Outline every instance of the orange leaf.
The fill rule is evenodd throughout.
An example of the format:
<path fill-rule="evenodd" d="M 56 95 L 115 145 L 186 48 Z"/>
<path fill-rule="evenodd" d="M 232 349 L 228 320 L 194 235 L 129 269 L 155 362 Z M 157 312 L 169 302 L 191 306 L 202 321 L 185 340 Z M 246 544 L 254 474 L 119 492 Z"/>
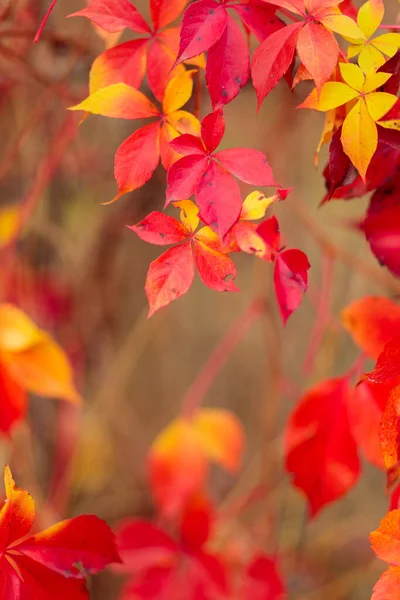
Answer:
<path fill-rule="evenodd" d="M 382 520 L 379 527 L 370 534 L 370 538 L 371 546 L 378 558 L 394 566 L 400 566 L 400 510 L 396 509 L 397 510 L 390 511 Z"/>
<path fill-rule="evenodd" d="M 342 323 L 352 337 L 355 343 L 367 354 L 372 358 L 377 358 L 382 351 L 386 343 L 395 336 L 400 333 L 400 306 L 388 298 L 375 296 L 367 296 L 350 304 L 342 311 L 341 316 Z"/>
<path fill-rule="evenodd" d="M 6 501 L 3 505 L 0 511 L 0 554 L 9 545 L 13 543 L 20 538 L 26 536 L 29 532 L 33 524 L 35 517 L 35 503 L 31 495 L 27 492 L 17 487 L 11 473 L 10 467 L 6 466 L 4 472 L 4 479 L 6 495 Z"/>
<path fill-rule="evenodd" d="M 378 581 L 374 587 L 372 596 L 371 600 L 400 600 L 400 567 L 389 567 L 389 569 L 383 573 Z"/>
<path fill-rule="evenodd" d="M 33 322 L 25 313 L 16 307 L 10 304 L 0 304 L 0 352 L 16 352 L 27 349 L 44 339 L 45 335 Z"/>

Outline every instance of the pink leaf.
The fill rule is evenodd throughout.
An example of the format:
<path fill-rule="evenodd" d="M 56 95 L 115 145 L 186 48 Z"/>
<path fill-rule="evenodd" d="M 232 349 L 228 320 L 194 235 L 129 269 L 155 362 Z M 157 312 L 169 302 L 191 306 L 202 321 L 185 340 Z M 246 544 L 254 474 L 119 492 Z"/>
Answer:
<path fill-rule="evenodd" d="M 217 163 L 211 161 L 204 172 L 199 182 L 196 194 L 196 202 L 200 209 L 200 218 L 214 229 L 222 239 L 238 219 L 240 214 L 242 204 L 240 191 L 237 183 L 229 173 Z"/>
<path fill-rule="evenodd" d="M 223 137 L 225 130 L 225 123 L 222 109 L 217 109 L 217 110 L 207 115 L 202 119 L 201 126 L 201 135 L 208 152 L 212 153 L 219 145 Z"/>
<path fill-rule="evenodd" d="M 228 171 L 243 182 L 259 186 L 274 186 L 278 185 L 275 180 L 271 169 L 264 154 L 255 150 L 247 148 L 234 148 L 217 152 L 214 156 L 222 165 Z"/>
<path fill-rule="evenodd" d="M 185 240 L 188 236 L 188 232 L 184 226 L 176 219 L 161 212 L 153 211 L 137 224 L 129 227 L 128 228 L 135 232 L 142 240 L 157 245 L 164 245 L 175 244 Z"/>
<path fill-rule="evenodd" d="M 227 13 L 224 7 L 211 0 L 199 0 L 189 5 L 184 14 L 182 24 L 180 44 L 178 56 L 175 64 L 196 56 L 198 56 L 215 44 L 224 32 L 227 22 Z"/>
<path fill-rule="evenodd" d="M 227 25 L 220 39 L 210 48 L 208 52 L 206 72 L 206 81 L 212 104 L 214 109 L 221 107 L 229 102 L 236 97 L 240 90 L 247 82 L 250 76 L 249 59 L 247 44 L 242 32 L 232 17 L 228 17 Z"/>

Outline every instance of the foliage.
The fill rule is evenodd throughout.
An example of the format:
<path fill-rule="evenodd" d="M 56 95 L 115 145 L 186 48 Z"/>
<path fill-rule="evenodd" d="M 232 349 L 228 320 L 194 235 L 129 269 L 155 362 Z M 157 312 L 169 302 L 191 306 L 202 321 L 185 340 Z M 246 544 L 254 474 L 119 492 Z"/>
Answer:
<path fill-rule="evenodd" d="M 261 150 L 228 145 L 224 111 L 246 85 L 253 85 L 259 108 L 283 79 L 292 89 L 311 81 L 314 88 L 297 108 L 325 112 L 325 120 L 314 160 L 317 164 L 322 146 L 329 144 L 328 157 L 323 173 L 327 190 L 321 204 L 360 197 L 372 191 L 366 215 L 349 226 L 364 236 L 377 260 L 394 278 L 400 276 L 400 98 L 400 34 L 397 26 L 382 25 L 385 11 L 384 0 L 368 0 L 358 9 L 348 0 L 149 0 L 149 22 L 130 0 L 87 0 L 85 7 L 68 17 L 83 17 L 91 22 L 109 46 L 92 62 L 87 98 L 71 104 L 70 111 L 83 113 L 81 124 L 90 115 L 140 122 L 138 126 L 116 151 L 114 169 L 118 192 L 106 205 L 144 186 L 157 172 L 165 184 L 165 209 L 152 211 L 127 228 L 146 243 L 169 247 L 149 265 L 145 286 L 150 316 L 190 291 L 196 272 L 207 287 L 218 292 L 238 292 L 234 256 L 250 254 L 271 266 L 276 304 L 283 326 L 299 307 L 308 288 L 310 263 L 304 251 L 283 245 L 276 209 L 295 210 L 296 192 L 277 182 L 269 162 L 273 157 L 272 143 L 267 157 Z M 221 600 L 225 599 L 280 600 L 289 594 L 275 554 L 235 533 L 230 540 L 221 533 L 230 517 L 212 499 L 210 480 L 215 467 L 234 476 L 240 471 L 247 436 L 240 421 L 229 409 L 201 408 L 204 394 L 249 324 L 272 308 L 257 296 L 190 389 L 181 411 L 155 439 L 146 459 L 146 475 L 154 506 L 154 519 L 132 518 L 116 525 L 116 537 L 101 519 L 87 515 L 63 521 L 39 533 L 30 534 L 36 516 L 33 498 L 15 485 L 9 466 L 5 468 L 6 499 L 0 511 L 0 590 L 5 600 L 83 600 L 90 597 L 84 580 L 114 562 L 113 571 L 128 575 L 120 596 L 122 600 Z M 284 468 L 294 487 L 302 491 L 310 520 L 355 488 L 363 469 L 362 456 L 385 474 L 387 491 L 394 489 L 390 510 L 370 537 L 373 552 L 390 565 L 374 587 L 372 600 L 400 599 L 400 512 L 398 505 L 400 470 L 400 307 L 394 300 L 368 295 L 342 308 L 341 325 L 361 351 L 358 360 L 344 372 L 311 383 L 292 409 L 284 429 Z M 53 398 L 79 407 L 83 401 L 75 386 L 71 361 L 56 341 L 4 295 L 0 305 L 0 432 L 13 443 L 13 434 L 27 417 L 27 394 Z M 26 217 L 26 209 L 6 211 L 0 217 L 0 247 L 13 251 Z M 310 344 L 311 362 L 315 361 L 326 318 L 331 267 L 325 265 L 325 285 L 320 291 L 315 330 Z M 337 249 L 324 240 L 320 244 L 328 263 L 338 257 Z M 39 41 L 56 1 L 52 2 L 34 41 Z M 201 94 L 204 80 L 212 110 L 203 108 Z M 127 29 L 134 38 L 120 43 L 119 37 Z M 45 173 L 50 181 L 53 168 L 50 158 Z M 60 138 L 70 139 L 68 123 Z M 368 372 L 365 360 L 376 361 Z M 252 502 L 252 489 L 243 504 Z"/>

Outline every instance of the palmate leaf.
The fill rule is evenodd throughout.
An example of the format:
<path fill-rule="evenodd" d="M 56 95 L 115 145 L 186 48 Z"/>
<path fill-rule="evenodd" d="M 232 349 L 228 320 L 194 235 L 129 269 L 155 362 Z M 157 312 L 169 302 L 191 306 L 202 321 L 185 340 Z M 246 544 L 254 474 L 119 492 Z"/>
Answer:
<path fill-rule="evenodd" d="M 6 600 L 18 600 L 22 598 L 35 598 L 35 600 L 50 600 L 55 597 L 65 600 L 88 600 L 89 596 L 84 580 L 87 574 L 100 572 L 110 563 L 120 561 L 113 534 L 105 522 L 92 515 L 83 516 L 61 522 L 40 533 L 29 536 L 35 517 L 35 506 L 33 498 L 25 491 L 18 488 L 15 484 L 10 470 L 7 466 L 4 473 L 6 500 L 0 511 L 0 591 Z"/>
<path fill-rule="evenodd" d="M 204 284 L 215 291 L 238 291 L 234 281 L 236 274 L 234 263 L 224 250 L 216 233 L 206 226 L 196 232 L 199 223 L 198 208 L 189 200 L 173 203 L 177 208 L 181 209 L 181 223 L 174 218 L 158 212 L 154 212 L 136 225 L 130 227 L 140 238 L 148 242 L 158 245 L 178 244 L 164 253 L 151 263 L 147 276 L 145 288 L 150 307 L 149 317 L 155 312 L 186 293 L 191 288 L 196 268 Z"/>
<path fill-rule="evenodd" d="M 341 140 L 344 151 L 358 171 L 365 183 L 369 166 L 378 146 L 378 131 L 376 123 L 393 108 L 397 101 L 397 97 L 393 94 L 375 91 L 387 82 L 393 74 L 378 72 L 372 72 L 365 74 L 357 65 L 340 63 L 340 71 L 345 83 L 339 82 L 327 82 L 322 88 L 318 95 L 316 88 L 299 107 L 313 109 L 325 112 L 340 106 L 350 103 L 348 113 L 343 122 L 341 133 Z"/>

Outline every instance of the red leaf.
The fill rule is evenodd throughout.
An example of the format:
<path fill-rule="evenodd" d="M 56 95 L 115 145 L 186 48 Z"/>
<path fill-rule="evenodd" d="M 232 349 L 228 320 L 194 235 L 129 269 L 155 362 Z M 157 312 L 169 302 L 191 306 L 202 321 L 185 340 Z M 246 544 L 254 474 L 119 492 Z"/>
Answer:
<path fill-rule="evenodd" d="M 189 5 L 183 16 L 180 44 L 178 55 L 175 64 L 200 55 L 216 43 L 223 33 L 227 23 L 227 13 L 224 7 L 211 0 L 199 0 Z"/>
<path fill-rule="evenodd" d="M 167 203 L 174 200 L 181 200 L 189 198 L 195 194 L 199 181 L 202 176 L 207 164 L 207 160 L 204 156 L 190 155 L 182 158 L 173 164 L 168 171 L 167 182 L 168 180 L 167 195 Z M 177 146 L 171 144 L 174 148 Z"/>
<path fill-rule="evenodd" d="M 313 78 L 318 90 L 328 81 L 337 63 L 339 47 L 332 33 L 325 28 L 322 24 L 311 21 L 301 29 L 298 37 L 297 46 L 298 53 L 301 61 Z"/>
<path fill-rule="evenodd" d="M 388 298 L 376 296 L 367 296 L 354 302 L 346 307 L 341 314 L 341 319 L 344 326 L 349 332 L 361 350 L 371 357 L 376 359 L 383 350 L 386 343 L 390 341 L 393 337 L 400 334 L 400 306 Z"/>
<path fill-rule="evenodd" d="M 231 6 L 238 14 L 243 23 L 244 23 L 257 39 L 260 42 L 264 41 L 267 37 L 279 29 L 282 29 L 285 25 L 275 14 L 276 8 L 269 5 L 262 1 L 257 4 L 255 0 L 250 4 L 242 4 Z"/>
<path fill-rule="evenodd" d="M 204 145 L 201 139 L 190 134 L 183 134 L 171 141 L 170 144 L 174 151 L 185 156 L 190 155 L 200 155 L 204 156 L 206 154 L 205 151 Z"/>
<path fill-rule="evenodd" d="M 168 25 L 177 19 L 186 6 L 188 0 L 150 0 L 150 9 L 152 22 L 156 31 Z"/>
<path fill-rule="evenodd" d="M 276 296 L 281 316 L 284 323 L 285 324 L 292 313 L 299 307 L 303 295 L 307 289 L 308 281 L 308 276 L 307 272 L 310 267 L 307 257 L 302 251 L 295 249 L 289 249 L 279 254 L 276 258 L 274 273 L 274 283 Z"/>
<path fill-rule="evenodd" d="M 151 177 L 159 162 L 160 156 L 160 130 L 159 123 L 155 123 L 147 125 L 136 131 L 123 142 L 116 152 L 114 172 L 118 187 L 118 193 L 114 200 L 126 193 L 134 190 L 145 184 Z"/>
<path fill-rule="evenodd" d="M 225 130 L 225 123 L 222 109 L 218 109 L 203 118 L 201 125 L 201 133 L 204 144 L 210 154 L 218 147 L 223 137 Z"/>
<path fill-rule="evenodd" d="M 393 204 L 387 207 L 383 206 L 379 212 L 370 212 L 360 226 L 370 246 L 372 251 L 380 263 L 384 265 L 396 276 L 400 276 L 400 205 Z"/>
<path fill-rule="evenodd" d="M 180 533 L 181 543 L 184 548 L 192 551 L 201 550 L 209 538 L 215 516 L 214 513 L 214 508 L 208 498 L 201 494 L 196 494 L 188 503 L 185 509 L 180 525 Z"/>
<path fill-rule="evenodd" d="M 199 274 L 203 282 L 206 286 L 219 292 L 230 291 L 239 291 L 233 280 L 237 273 L 233 262 L 228 255 L 223 253 L 219 241 L 215 239 L 211 230 L 207 236 L 203 227 L 194 238 L 194 257 Z"/>
<path fill-rule="evenodd" d="M 149 40 L 137 39 L 120 44 L 100 54 L 93 64 L 90 73 L 90 89 L 92 93 L 97 90 L 113 84 L 122 82 L 135 88 L 139 88 L 142 82 L 146 68 L 146 54 Z"/>
<path fill-rule="evenodd" d="M 4 365 L 0 362 L 0 401 L 1 405 L 0 416 L 0 433 L 9 434 L 13 426 L 25 417 L 27 406 L 27 396 L 26 391 L 17 381 L 13 379 Z"/>
<path fill-rule="evenodd" d="M 221 164 L 228 171 L 243 182 L 259 186 L 277 186 L 271 169 L 264 154 L 258 151 L 248 148 L 233 148 L 216 152 L 214 156 Z"/>
<path fill-rule="evenodd" d="M 158 245 L 164 245 L 175 244 L 183 241 L 187 238 L 189 234 L 185 227 L 176 219 L 161 212 L 153 211 L 137 224 L 129 227 L 128 228 L 135 232 L 141 239 L 147 242 Z"/>
<path fill-rule="evenodd" d="M 384 464 L 380 441 L 380 427 L 384 407 L 389 396 L 389 391 L 387 386 L 375 385 L 366 380 L 356 386 L 353 392 L 349 397 L 349 416 L 352 427 L 352 431 L 357 444 L 367 460 L 379 468 L 384 470 Z"/>
<path fill-rule="evenodd" d="M 242 32 L 232 17 L 229 16 L 227 22 L 225 29 L 219 40 L 210 48 L 208 52 L 206 72 L 206 81 L 212 104 L 214 109 L 219 108 L 228 103 L 236 97 L 240 90 L 248 81 L 250 76 L 249 57 L 247 44 Z"/>
<path fill-rule="evenodd" d="M 217 163 L 211 160 L 200 179 L 196 193 L 196 202 L 200 209 L 200 218 L 217 232 L 221 240 L 238 219 L 241 211 L 242 203 L 239 187 L 237 183 L 231 175 L 222 167 Z"/>
<path fill-rule="evenodd" d="M 383 412 L 380 429 L 380 444 L 384 463 L 387 473 L 387 488 L 390 489 L 399 476 L 400 444 L 399 445 L 400 435 L 400 423 L 399 419 L 400 399 L 400 388 L 399 386 L 389 390 L 388 398 Z"/>
<path fill-rule="evenodd" d="M 156 98 L 161 102 L 163 101 L 165 90 L 169 82 L 173 77 L 178 75 L 183 66 L 172 69 L 176 54 L 161 41 L 156 38 L 150 46 L 147 58 L 147 77 L 150 89 Z"/>
<path fill-rule="evenodd" d="M 377 583 L 375 585 L 373 590 L 373 594 L 371 600 L 400 600 L 400 567 L 389 567 L 381 576 Z"/>
<path fill-rule="evenodd" d="M 270 249 L 271 253 L 271 259 L 279 251 L 280 245 L 280 237 L 279 224 L 277 219 L 274 215 L 264 221 L 258 226 L 257 231 L 258 234 L 267 245 Z"/>
<path fill-rule="evenodd" d="M 84 515 L 60 522 L 42 532 L 27 538 L 13 546 L 13 550 L 21 552 L 36 562 L 62 575 L 72 577 L 81 578 L 86 575 L 98 573 L 111 563 L 121 561 L 116 547 L 114 535 L 109 527 L 104 521 L 93 515 Z"/>
<path fill-rule="evenodd" d="M 194 263 L 190 240 L 180 245 L 170 248 L 157 259 L 151 263 L 148 272 L 145 287 L 146 293 L 150 307 L 149 317 L 155 312 L 186 293 L 189 289 L 192 283 L 194 275 Z"/>
<path fill-rule="evenodd" d="M 272 558 L 261 554 L 253 558 L 248 567 L 247 576 L 241 591 L 240 596 L 241 600 L 283 600 L 286 593 L 285 587 L 281 577 L 277 570 L 276 561 Z"/>
<path fill-rule="evenodd" d="M 393 386 L 400 382 L 400 336 L 398 335 L 388 342 L 379 356 L 374 370 L 366 375 L 371 382 L 380 384 L 389 383 L 393 384 Z"/>
<path fill-rule="evenodd" d="M 85 8 L 67 17 L 82 16 L 86 17 L 105 30 L 112 33 L 121 31 L 127 27 L 137 33 L 151 33 L 150 27 L 129 0 L 89 0 L 89 5 Z"/>
<path fill-rule="evenodd" d="M 293 484 L 304 492 L 309 502 L 310 516 L 314 516 L 325 506 L 343 496 L 355 485 L 360 473 L 360 466 L 356 443 L 352 434 L 348 410 L 349 396 L 351 392 L 347 378 L 325 380 L 308 391 L 290 416 L 285 435 L 286 470 L 293 475 Z"/>
<path fill-rule="evenodd" d="M 394 566 L 400 567 L 400 510 L 393 510 L 386 515 L 382 520 L 378 528 L 370 534 L 370 538 L 371 546 L 378 558 Z"/>
<path fill-rule="evenodd" d="M 297 40 L 303 23 L 294 23 L 271 34 L 256 50 L 253 57 L 251 70 L 254 87 L 256 91 L 258 100 L 258 105 L 260 106 L 265 97 L 269 94 L 290 67 L 294 56 Z"/>

